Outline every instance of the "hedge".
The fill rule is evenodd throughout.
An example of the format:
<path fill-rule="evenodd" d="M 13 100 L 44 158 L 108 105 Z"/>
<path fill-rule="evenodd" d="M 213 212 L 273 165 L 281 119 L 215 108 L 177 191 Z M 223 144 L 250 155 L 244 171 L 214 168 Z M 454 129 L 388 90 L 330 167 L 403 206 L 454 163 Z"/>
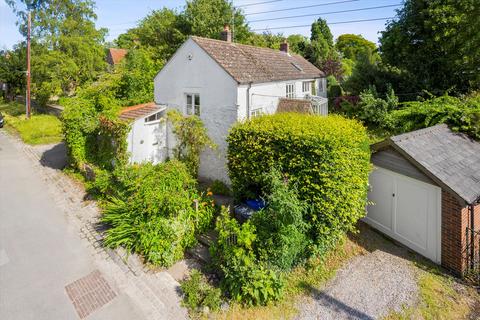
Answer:
<path fill-rule="evenodd" d="M 370 157 L 369 142 L 366 130 L 358 121 L 344 118 L 336 115 L 325 117 L 292 113 L 283 113 L 258 117 L 236 125 L 231 130 L 228 137 L 228 168 L 234 194 L 237 200 L 252 198 L 266 193 L 264 189 L 268 183 L 264 183 L 261 177 L 272 167 L 280 168 L 290 182 L 297 186 L 299 198 L 312 206 L 305 218 L 309 226 L 310 237 L 319 245 L 330 245 L 332 241 L 345 232 L 353 229 L 355 224 L 365 213 L 368 179 L 370 168 Z"/>

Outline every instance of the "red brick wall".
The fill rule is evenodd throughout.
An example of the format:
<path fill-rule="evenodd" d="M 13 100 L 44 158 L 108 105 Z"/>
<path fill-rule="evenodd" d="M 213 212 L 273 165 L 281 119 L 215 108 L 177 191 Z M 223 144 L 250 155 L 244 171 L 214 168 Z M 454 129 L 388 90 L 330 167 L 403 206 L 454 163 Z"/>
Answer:
<path fill-rule="evenodd" d="M 441 254 L 442 266 L 460 275 L 465 271 L 466 261 L 464 258 L 466 253 L 465 251 L 466 243 L 466 228 L 470 225 L 469 207 L 462 204 L 453 196 L 449 193 L 442 190 L 442 207 Z M 477 205 L 474 210 L 475 212 L 475 229 L 480 231 L 480 205 Z"/>

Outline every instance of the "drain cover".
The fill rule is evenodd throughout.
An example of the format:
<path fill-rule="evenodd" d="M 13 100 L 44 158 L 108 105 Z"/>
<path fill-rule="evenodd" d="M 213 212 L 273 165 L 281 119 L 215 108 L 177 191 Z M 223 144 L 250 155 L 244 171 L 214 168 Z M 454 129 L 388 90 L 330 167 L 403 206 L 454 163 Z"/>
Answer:
<path fill-rule="evenodd" d="M 115 293 L 111 288 L 105 279 L 97 269 L 88 275 L 73 282 L 65 287 L 67 294 L 72 302 L 80 318 L 84 318 L 116 297 Z"/>

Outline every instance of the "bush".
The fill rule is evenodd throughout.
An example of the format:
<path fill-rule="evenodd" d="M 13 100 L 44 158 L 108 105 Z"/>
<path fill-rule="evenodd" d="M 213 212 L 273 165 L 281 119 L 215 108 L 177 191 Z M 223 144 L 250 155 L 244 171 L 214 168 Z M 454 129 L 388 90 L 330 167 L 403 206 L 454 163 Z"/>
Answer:
<path fill-rule="evenodd" d="M 216 225 L 216 229 L 219 235 L 217 240 L 211 249 L 214 264 L 220 269 L 222 278 L 221 285 L 224 293 L 236 301 L 249 305 L 264 305 L 271 301 L 277 300 L 281 297 L 284 285 L 282 277 L 272 269 L 270 269 L 261 261 L 257 259 L 254 250 L 254 244 L 256 240 L 255 227 L 249 222 L 240 225 L 235 219 L 231 218 L 227 209 L 223 208 L 221 214 L 217 220 Z"/>
<path fill-rule="evenodd" d="M 183 305 L 192 310 L 198 310 L 202 308 L 207 307 L 211 310 L 215 311 L 219 309 L 221 304 L 221 290 L 210 285 L 202 274 L 198 270 L 193 270 L 188 279 L 181 281 L 180 286 L 183 293 Z"/>
<path fill-rule="evenodd" d="M 389 114 L 386 119 L 386 127 L 395 133 L 401 133 L 419 129 L 435 125 L 441 123 L 446 123 L 454 130 L 464 132 L 468 134 L 473 138 L 480 140 L 480 96 L 478 95 L 463 99 L 457 98 L 446 95 L 440 97 L 434 98 L 424 101 L 419 101 L 404 103 L 403 108 L 394 111 Z"/>
<path fill-rule="evenodd" d="M 218 180 L 215 180 L 210 186 L 209 188 L 212 193 L 222 195 L 229 196 L 231 195 L 231 191 L 227 185 L 222 181 Z"/>
<path fill-rule="evenodd" d="M 148 163 L 141 165 L 135 165 L 116 169 L 110 178 L 103 175 L 98 176 L 100 180 L 95 186 L 105 192 L 108 200 L 104 204 L 103 221 L 112 227 L 106 231 L 105 244 L 109 247 L 123 246 L 128 250 L 142 254 L 147 261 L 155 265 L 169 266 L 183 257 L 184 249 L 193 246 L 196 242 L 195 236 L 209 228 L 213 220 L 214 210 L 213 201 L 209 198 L 198 194 L 196 190 L 196 182 L 190 175 L 184 164 L 177 161 L 172 161 L 161 164 L 155 165 Z M 106 179 L 110 179 L 110 184 L 106 183 Z"/>
<path fill-rule="evenodd" d="M 307 213 L 308 206 L 299 199 L 295 188 L 285 181 L 278 170 L 273 169 L 264 176 L 268 186 L 268 192 L 265 196 L 267 207 L 256 213 L 252 218 L 252 224 L 256 227 L 257 233 L 258 244 L 256 249 L 261 259 L 278 268 L 284 270 L 289 270 L 299 262 L 304 255 L 308 244 L 308 240 L 305 234 L 307 230 L 303 217 Z"/>
<path fill-rule="evenodd" d="M 370 155 L 369 142 L 366 130 L 359 122 L 338 116 L 324 117 L 291 113 L 283 113 L 260 117 L 238 124 L 232 128 L 228 137 L 228 165 L 232 188 L 237 199 L 253 198 L 263 194 L 266 185 L 262 178 L 266 168 L 280 167 L 290 183 L 297 186 L 299 199 L 313 206 L 304 218 L 309 224 L 310 236 L 320 247 L 327 247 L 344 232 L 353 229 L 357 220 L 365 214 L 368 177 L 370 169 Z"/>

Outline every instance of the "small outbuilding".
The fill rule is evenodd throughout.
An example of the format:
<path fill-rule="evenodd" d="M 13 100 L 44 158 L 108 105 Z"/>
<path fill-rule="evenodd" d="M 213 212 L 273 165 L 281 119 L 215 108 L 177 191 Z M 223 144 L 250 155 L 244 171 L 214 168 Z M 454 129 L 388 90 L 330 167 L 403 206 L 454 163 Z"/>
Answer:
<path fill-rule="evenodd" d="M 166 141 L 167 130 L 166 115 L 166 107 L 151 102 L 149 103 L 141 104 L 125 108 L 120 113 L 119 118 L 130 123 L 130 130 L 127 137 L 128 146 L 127 151 L 130 156 L 130 162 L 134 163 L 151 162 L 155 164 L 165 161 L 168 155 Z"/>
<path fill-rule="evenodd" d="M 392 137 L 372 146 L 372 160 L 374 169 L 370 176 L 369 200 L 373 203 L 367 207 L 367 215 L 364 219 L 368 224 L 429 259 L 460 275 L 464 275 L 470 268 L 477 268 L 480 261 L 480 143 L 463 134 L 451 131 L 447 125 L 443 124 Z"/>

